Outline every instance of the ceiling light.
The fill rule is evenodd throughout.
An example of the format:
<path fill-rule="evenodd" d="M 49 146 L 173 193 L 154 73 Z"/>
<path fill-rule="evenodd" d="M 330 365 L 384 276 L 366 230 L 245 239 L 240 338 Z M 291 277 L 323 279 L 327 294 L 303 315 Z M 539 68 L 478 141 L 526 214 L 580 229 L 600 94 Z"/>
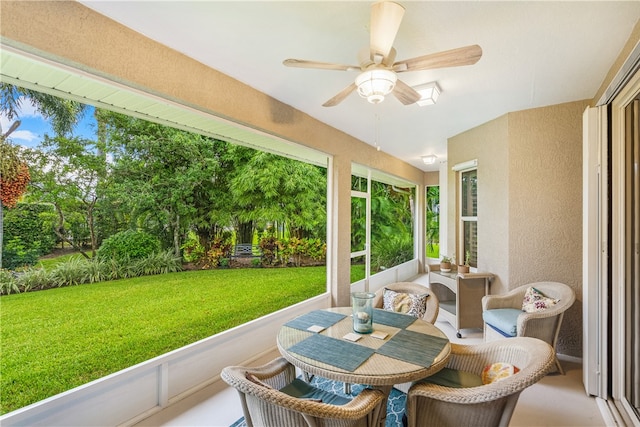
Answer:
<path fill-rule="evenodd" d="M 365 98 L 371 103 L 376 104 L 381 102 L 384 100 L 384 96 L 388 94 L 394 89 L 397 79 L 397 77 L 395 73 L 389 70 L 381 69 L 371 69 L 360 74 L 356 77 L 355 82 L 358 88 L 358 93 L 361 97 Z"/>
<path fill-rule="evenodd" d="M 416 103 L 421 106 L 428 105 L 432 105 L 436 103 L 441 91 L 439 87 L 436 82 L 432 82 L 414 87 L 414 88 L 422 97 Z"/>
<path fill-rule="evenodd" d="M 423 163 L 429 165 L 434 164 L 437 158 L 437 156 L 435 155 L 429 155 L 425 156 L 422 156 Z"/>

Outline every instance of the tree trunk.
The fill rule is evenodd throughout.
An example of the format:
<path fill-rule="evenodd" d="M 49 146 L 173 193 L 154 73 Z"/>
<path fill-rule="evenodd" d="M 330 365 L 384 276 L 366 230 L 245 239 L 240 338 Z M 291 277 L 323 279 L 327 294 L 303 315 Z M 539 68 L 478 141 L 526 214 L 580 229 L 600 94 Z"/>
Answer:
<path fill-rule="evenodd" d="M 253 243 L 253 221 L 245 222 L 239 224 L 237 232 L 237 236 L 236 239 L 238 244 L 245 243 L 249 244 Z"/>
<path fill-rule="evenodd" d="M 54 232 L 60 240 L 68 243 L 74 248 L 80 252 L 86 259 L 91 259 L 82 248 L 73 240 L 68 238 L 66 231 L 64 228 L 64 221 L 65 221 L 63 212 L 57 204 L 54 204 L 54 206 L 58 215 L 58 222 L 57 226 L 54 226 Z"/>
<path fill-rule="evenodd" d="M 177 257 L 181 256 L 180 245 L 181 247 L 180 240 L 180 215 L 176 213 L 176 219 L 174 225 L 173 235 L 174 245 L 174 253 Z"/>
<path fill-rule="evenodd" d="M 97 238 L 95 230 L 95 223 L 94 219 L 93 212 L 97 198 L 94 198 L 91 203 L 87 204 L 87 223 L 89 228 L 90 236 L 91 248 L 92 256 L 95 257 L 97 249 Z"/>

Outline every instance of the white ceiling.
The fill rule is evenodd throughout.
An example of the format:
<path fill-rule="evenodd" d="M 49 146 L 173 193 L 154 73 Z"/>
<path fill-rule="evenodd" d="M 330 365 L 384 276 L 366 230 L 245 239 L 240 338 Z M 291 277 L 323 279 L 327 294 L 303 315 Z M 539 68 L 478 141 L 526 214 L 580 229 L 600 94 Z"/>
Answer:
<path fill-rule="evenodd" d="M 432 153 L 446 160 L 446 139 L 509 112 L 594 97 L 610 67 L 618 56 L 640 16 L 640 1 L 537 2 L 439 1 L 401 1 L 406 12 L 394 44 L 399 60 L 478 43 L 483 48 L 483 56 L 476 65 L 399 74 L 400 79 L 412 86 L 436 80 L 443 90 L 438 103 L 430 106 L 404 106 L 391 95 L 380 105 L 372 105 L 354 93 L 338 106 L 326 108 L 321 105 L 352 82 L 357 73 L 353 72 L 289 68 L 282 65 L 283 59 L 292 58 L 357 65 L 357 52 L 369 43 L 370 1 L 256 1 L 116 1 L 80 0 L 83 4 L 143 34 L 243 82 L 326 123 L 424 170 L 437 170 L 437 166 L 426 167 L 420 157 Z"/>

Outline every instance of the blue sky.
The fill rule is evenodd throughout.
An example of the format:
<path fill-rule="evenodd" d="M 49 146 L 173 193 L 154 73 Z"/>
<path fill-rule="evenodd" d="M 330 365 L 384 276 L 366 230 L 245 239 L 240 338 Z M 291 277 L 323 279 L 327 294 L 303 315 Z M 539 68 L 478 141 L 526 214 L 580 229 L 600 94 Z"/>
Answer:
<path fill-rule="evenodd" d="M 23 100 L 18 118 L 21 122 L 20 126 L 9 136 L 9 141 L 16 145 L 21 145 L 30 148 L 34 148 L 43 140 L 45 135 L 54 136 L 54 132 L 48 122 L 33 108 L 29 102 Z M 95 108 L 90 105 L 82 120 L 74 130 L 74 135 L 81 136 L 88 139 L 95 139 L 95 120 L 93 114 Z M 0 113 L 0 124 L 3 133 L 7 131 L 16 119 L 9 121 L 5 115 Z"/>

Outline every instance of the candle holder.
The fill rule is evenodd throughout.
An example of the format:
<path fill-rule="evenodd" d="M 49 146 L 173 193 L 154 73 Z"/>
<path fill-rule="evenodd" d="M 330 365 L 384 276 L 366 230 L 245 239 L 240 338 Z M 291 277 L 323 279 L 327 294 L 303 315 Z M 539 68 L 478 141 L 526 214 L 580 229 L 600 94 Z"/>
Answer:
<path fill-rule="evenodd" d="M 368 292 L 355 292 L 351 293 L 352 299 L 353 329 L 356 333 L 363 334 L 369 334 L 373 332 L 373 300 L 376 294 Z"/>

